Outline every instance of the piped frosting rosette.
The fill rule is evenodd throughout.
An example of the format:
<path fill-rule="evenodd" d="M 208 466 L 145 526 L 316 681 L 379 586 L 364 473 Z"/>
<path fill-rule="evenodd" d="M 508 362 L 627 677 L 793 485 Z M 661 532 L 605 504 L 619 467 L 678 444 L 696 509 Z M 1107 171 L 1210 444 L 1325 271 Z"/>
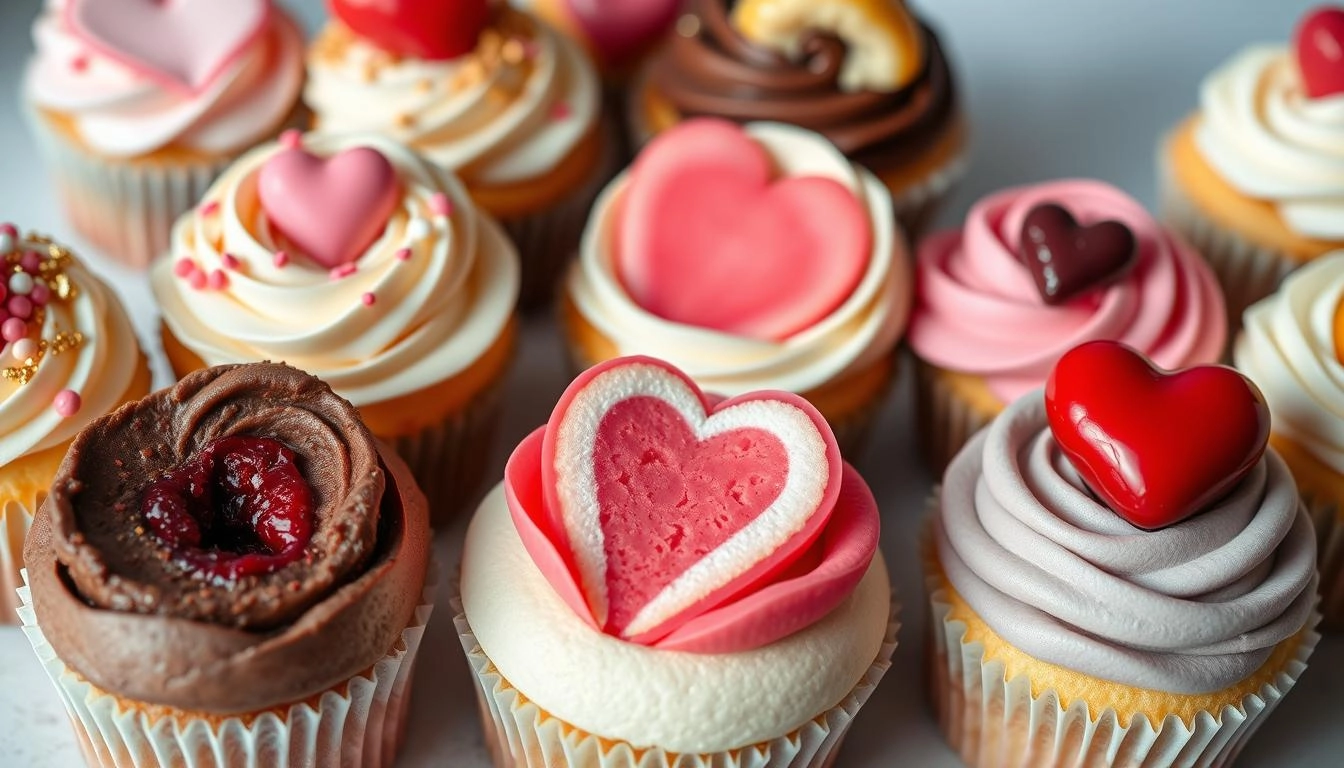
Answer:
<path fill-rule="evenodd" d="M 894 627 L 885 567 L 876 552 L 879 517 L 871 493 L 855 471 L 841 462 L 836 444 L 821 416 L 796 395 L 764 391 L 726 400 L 706 397 L 685 374 L 650 358 L 624 358 L 590 369 L 571 384 L 548 424 L 525 439 L 510 458 L 504 482 L 484 503 L 471 524 L 464 553 L 460 630 L 496 732 L 491 737 L 520 764 L 534 766 L 534 753 L 577 755 L 575 765 L 634 766 L 633 752 L 649 749 L 709 766 L 719 753 L 754 745 L 766 766 L 824 765 L 890 657 Z M 618 744 L 601 760 L 589 752 L 597 738 Z M 540 751 L 511 745 L 544 744 Z"/>

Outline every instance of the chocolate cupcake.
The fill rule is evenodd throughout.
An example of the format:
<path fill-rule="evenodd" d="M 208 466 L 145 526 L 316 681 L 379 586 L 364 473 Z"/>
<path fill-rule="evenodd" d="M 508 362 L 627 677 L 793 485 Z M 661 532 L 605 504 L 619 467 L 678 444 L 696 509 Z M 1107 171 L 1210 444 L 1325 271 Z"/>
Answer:
<path fill-rule="evenodd" d="M 430 539 L 425 500 L 401 460 L 373 440 L 354 408 L 315 378 L 284 365 L 265 363 L 207 369 L 93 423 L 75 439 L 37 516 L 25 552 L 29 587 L 20 614 L 37 655 L 63 697 L 90 765 L 180 765 L 203 753 L 226 756 L 227 764 L 266 764 L 287 755 L 289 764 L 391 765 L 403 729 L 413 660 L 431 608 L 426 586 Z"/>

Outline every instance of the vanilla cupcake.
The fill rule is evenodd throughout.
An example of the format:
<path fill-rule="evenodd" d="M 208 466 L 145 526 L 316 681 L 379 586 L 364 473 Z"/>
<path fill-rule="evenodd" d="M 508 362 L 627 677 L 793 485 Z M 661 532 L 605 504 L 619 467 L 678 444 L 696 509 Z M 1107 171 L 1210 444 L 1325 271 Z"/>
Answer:
<path fill-rule="evenodd" d="M 25 537 L 73 437 L 90 421 L 150 391 L 150 372 L 132 326 L 114 293 L 75 258 L 70 250 L 36 233 L 22 234 L 11 224 L 0 225 L 0 261 L 6 281 L 0 284 L 0 623 L 15 623 Z"/>
<path fill-rule="evenodd" d="M 856 454 L 895 377 L 897 343 L 906 325 L 910 299 L 909 259 L 884 186 L 874 175 L 853 163 L 820 135 L 785 124 L 753 124 L 744 128 L 723 120 L 703 119 L 687 122 L 657 137 L 598 200 L 585 233 L 579 259 L 566 278 L 560 311 L 572 358 L 579 369 L 623 355 L 645 354 L 665 359 L 685 371 L 704 389 L 727 397 L 765 388 L 801 393 L 829 420 L 847 457 Z"/>
<path fill-rule="evenodd" d="M 500 409 L 499 385 L 512 356 L 519 275 L 516 252 L 495 221 L 476 207 L 455 177 L 396 142 L 379 136 L 308 137 L 290 134 L 282 143 L 259 147 L 230 168 L 174 229 L 172 256 L 152 269 L 151 285 L 162 311 L 164 349 L 178 376 L 202 367 L 242 361 L 283 360 L 322 378 L 357 407 L 373 433 L 396 447 L 428 494 L 439 517 L 476 499 Z"/>
<path fill-rule="evenodd" d="M 330 4 L 335 16 L 310 44 L 305 99 L 314 112 L 314 129 L 323 134 L 378 133 L 400 141 L 460 177 L 477 204 L 503 224 L 521 253 L 524 303 L 550 300 L 558 272 L 577 246 L 588 207 L 618 161 L 619 149 L 601 115 L 601 85 L 589 59 L 576 43 L 527 14 L 502 5 L 492 8 L 483 0 L 470 0 L 426 11 L 437 23 L 344 1 Z"/>
<path fill-rule="evenodd" d="M 269 0 L 241 0 L 224 4 L 200 3 L 170 10 L 155 2 L 111 5 L 85 0 L 48 0 L 33 29 L 37 49 L 24 75 L 23 100 L 30 126 L 74 227 L 107 255 L 130 266 L 143 267 L 166 250 L 173 221 L 197 201 L 220 172 L 252 145 L 276 135 L 298 112 L 303 76 L 303 42 L 301 29 Z"/>
<path fill-rule="evenodd" d="M 820 768 L 833 765 L 845 732 L 889 666 L 896 626 L 885 564 L 877 548 L 879 517 L 875 501 L 858 473 L 843 463 L 826 423 L 805 401 L 784 392 L 759 392 L 716 403 L 679 371 L 647 357 L 606 362 L 578 377 L 562 397 L 549 423 L 525 439 L 510 458 L 504 482 L 483 501 L 470 525 L 464 547 L 456 624 L 477 682 L 487 746 L 499 768 L 633 768 L 655 764 L 700 768 L 733 764 L 743 755 L 760 768 Z"/>

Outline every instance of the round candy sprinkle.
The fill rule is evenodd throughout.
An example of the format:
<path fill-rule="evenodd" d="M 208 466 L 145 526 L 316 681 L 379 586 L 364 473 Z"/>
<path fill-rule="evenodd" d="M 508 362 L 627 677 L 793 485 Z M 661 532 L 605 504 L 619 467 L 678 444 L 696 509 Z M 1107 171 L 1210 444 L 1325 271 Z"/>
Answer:
<path fill-rule="evenodd" d="M 298 148 L 302 145 L 302 133 L 296 129 L 290 129 L 283 132 L 279 138 L 279 142 L 283 147 L 291 149 Z"/>
<path fill-rule="evenodd" d="M 34 285 L 29 298 L 36 304 L 40 306 L 44 306 L 50 301 L 50 287 L 43 281 L 39 279 L 34 281 Z"/>
<path fill-rule="evenodd" d="M 11 317 L 0 324 L 0 336 L 7 342 L 13 343 L 25 338 L 28 332 L 27 324 L 24 320 L 17 317 Z"/>
<path fill-rule="evenodd" d="M 376 295 L 371 292 L 367 292 L 362 295 L 361 300 L 366 307 L 372 307 L 376 302 Z"/>
<path fill-rule="evenodd" d="M 35 340 L 28 338 L 22 338 L 13 343 L 12 350 L 13 357 L 17 360 L 22 362 L 34 357 L 38 354 L 39 346 Z"/>
<path fill-rule="evenodd" d="M 195 290 L 204 290 L 207 286 L 207 276 L 203 271 L 195 270 L 189 274 L 188 280 L 191 287 Z"/>
<path fill-rule="evenodd" d="M 289 263 L 289 256 L 284 250 L 275 252 L 273 259 L 273 263 L 276 268 L 283 268 Z"/>
<path fill-rule="evenodd" d="M 42 260 L 41 254 L 35 251 L 26 251 L 23 255 L 20 261 L 20 265 L 23 270 L 31 274 L 39 274 Z"/>
<path fill-rule="evenodd" d="M 221 261 L 225 269 L 236 271 L 240 269 L 241 263 L 235 255 L 231 253 L 226 252 L 221 255 Z"/>
<path fill-rule="evenodd" d="M 80 395 L 72 390 L 66 389 L 58 393 L 53 401 L 53 407 L 60 416 L 67 418 L 74 415 L 80 410 L 82 403 Z"/>
<path fill-rule="evenodd" d="M 407 248 L 402 248 L 396 251 L 395 256 L 399 261 L 406 261 L 410 260 L 413 254 L 411 249 Z"/>
<path fill-rule="evenodd" d="M 26 320 L 32 315 L 32 303 L 28 297 L 23 295 L 11 295 L 6 302 L 6 307 L 10 314 L 19 319 Z"/>
<path fill-rule="evenodd" d="M 177 261 L 174 266 L 174 274 L 180 278 L 187 278 L 197 271 L 197 266 L 195 262 L 188 258 L 182 258 Z"/>
<path fill-rule="evenodd" d="M 329 273 L 330 279 L 335 280 L 343 279 L 352 275 L 358 270 L 354 263 L 346 263 L 331 269 Z"/>
<path fill-rule="evenodd" d="M 411 220 L 407 225 L 407 236 L 414 241 L 420 241 L 426 239 L 431 233 L 431 227 L 429 223 L 423 219 L 416 218 Z"/>
<path fill-rule="evenodd" d="M 222 269 L 215 269 L 208 275 L 207 286 L 212 290 L 222 290 L 229 285 L 229 277 Z"/>
<path fill-rule="evenodd" d="M 453 209 L 452 204 L 448 197 L 442 193 L 436 193 L 430 197 L 429 205 L 430 210 L 437 215 L 446 217 L 451 216 Z"/>
<path fill-rule="evenodd" d="M 34 286 L 33 276 L 28 273 L 20 271 L 12 274 L 7 285 L 11 294 L 20 295 L 28 295 L 32 290 Z"/>

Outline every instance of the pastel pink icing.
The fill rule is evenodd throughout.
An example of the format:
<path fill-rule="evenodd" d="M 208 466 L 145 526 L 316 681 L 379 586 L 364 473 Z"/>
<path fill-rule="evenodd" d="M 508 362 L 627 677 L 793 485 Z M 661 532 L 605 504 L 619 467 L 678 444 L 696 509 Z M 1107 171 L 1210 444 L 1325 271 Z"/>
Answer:
<path fill-rule="evenodd" d="M 1213 273 L 1197 252 L 1155 221 L 1137 201 L 1115 187 L 1093 180 L 1065 180 L 1009 189 L 984 198 L 971 208 L 962 229 L 929 235 L 918 247 L 916 304 L 907 338 L 919 357 L 940 368 L 983 377 L 995 396 L 1005 404 L 1044 384 L 1055 361 L 1068 349 L 1090 340 L 1109 339 L 1126 343 L 1168 370 L 1218 361 L 1226 341 L 1224 300 Z M 1127 225 L 1137 237 L 1139 252 L 1136 267 L 1123 279 L 1059 305 L 1047 305 L 1016 253 L 1023 219 L 1032 208 L 1046 202 L 1060 203 L 1084 225 L 1111 218 Z"/>
<path fill-rule="evenodd" d="M 648 357 L 615 360 L 587 371 L 565 392 L 549 425 L 531 434 L 515 451 L 506 467 L 505 489 L 513 521 L 529 554 L 562 600 L 593 628 L 633 642 L 664 649 L 716 654 L 744 650 L 771 643 L 821 619 L 850 594 L 868 568 L 876 551 L 879 524 L 875 500 L 857 473 L 842 462 L 825 421 L 805 401 L 786 393 L 764 392 L 713 403 L 684 374 Z M 686 583 L 693 583 L 693 598 L 634 630 L 638 617 Z M 596 551 L 603 560 L 597 585 L 585 577 L 585 552 Z M 817 435 L 820 456 L 799 448 L 798 424 Z M 565 493 L 556 485 L 588 476 L 588 493 Z M 788 518 L 797 522 L 769 546 L 770 529 Z M 791 425 L 778 418 L 781 408 L 795 411 Z M 698 422 L 687 421 L 687 409 L 700 411 Z M 592 503 L 576 510 L 571 499 Z M 592 472 L 569 471 L 587 463 Z M 577 426 L 565 417 L 576 410 Z M 694 393 L 689 401 L 674 390 Z"/>

